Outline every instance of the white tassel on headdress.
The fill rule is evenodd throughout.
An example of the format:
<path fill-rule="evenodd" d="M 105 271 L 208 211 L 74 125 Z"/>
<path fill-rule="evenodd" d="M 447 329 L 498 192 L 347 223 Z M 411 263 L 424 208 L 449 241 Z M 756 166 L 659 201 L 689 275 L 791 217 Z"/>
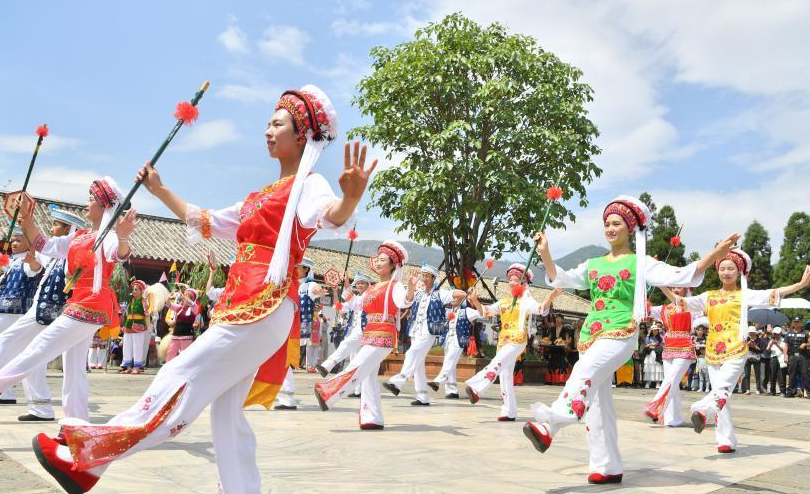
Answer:
<path fill-rule="evenodd" d="M 635 236 L 636 248 L 636 280 L 634 290 L 634 296 L 633 317 L 636 324 L 640 324 L 647 316 L 646 295 L 647 297 L 646 270 L 646 228 L 640 227 L 636 228 Z"/>
<path fill-rule="evenodd" d="M 322 152 L 330 142 L 325 140 L 317 141 L 308 138 L 305 147 L 286 207 L 271 261 L 269 265 L 267 274 L 264 280 L 265 285 L 269 282 L 276 286 L 280 286 L 287 277 L 288 272 L 291 240 L 291 236 L 298 204 L 305 181 Z"/>
<path fill-rule="evenodd" d="M 741 275 L 741 298 L 739 335 L 740 339 L 744 341 L 747 337 L 748 325 L 748 307 L 747 294 L 748 286 L 747 275 L 744 271 Z"/>

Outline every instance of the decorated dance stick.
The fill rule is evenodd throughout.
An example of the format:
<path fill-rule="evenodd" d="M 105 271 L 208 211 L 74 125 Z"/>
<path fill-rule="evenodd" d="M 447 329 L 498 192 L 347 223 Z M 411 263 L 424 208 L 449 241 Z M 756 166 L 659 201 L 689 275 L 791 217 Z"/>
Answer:
<path fill-rule="evenodd" d="M 474 284 L 471 288 L 473 290 L 478 286 L 479 282 L 481 282 L 487 272 L 494 267 L 494 261 L 491 259 L 486 259 L 485 264 L 485 269 L 481 275 L 477 278 Z M 457 307 L 459 307 L 467 301 L 470 291 L 468 290 L 464 298 Z M 454 319 L 454 312 L 450 312 L 452 313 L 447 317 L 452 316 L 450 319 Z"/>
<path fill-rule="evenodd" d="M 681 245 L 681 241 L 680 236 L 684 225 L 682 224 L 677 231 L 676 235 L 670 238 L 670 247 L 667 253 L 663 262 L 666 263 L 668 260 L 674 248 L 675 248 Z M 654 286 L 651 285 L 647 287 L 647 294 L 649 295 Z"/>
<path fill-rule="evenodd" d="M 543 232 L 547 222 L 552 204 L 556 202 L 562 197 L 563 191 L 559 186 L 553 185 L 546 191 L 546 197 L 549 201 L 547 205 L 541 225 L 538 231 Z M 524 270 L 519 283 L 513 290 L 513 298 L 510 310 L 514 308 L 518 298 L 522 296 L 525 289 L 523 283 L 533 262 L 536 251 L 536 248 L 532 248 L 528 259 L 524 267 Z M 559 183 L 563 176 L 562 171 L 557 181 Z"/>
<path fill-rule="evenodd" d="M 340 287 L 337 299 L 338 303 L 340 303 L 339 298 L 342 294 L 345 287 L 345 277 L 348 269 L 351 256 L 353 248 L 353 242 L 357 239 L 358 235 L 356 231 L 356 221 L 352 228 L 348 233 L 348 237 L 350 241 L 349 245 L 343 273 L 344 274 L 343 278 L 340 283 Z"/>
<path fill-rule="evenodd" d="M 182 125 L 190 126 L 198 117 L 198 111 L 196 106 L 210 85 L 208 81 L 205 81 L 201 88 L 195 95 L 190 102 L 178 102 L 174 116 L 178 120 L 168 135 L 149 162 L 153 167 L 156 166 L 157 162 Z M 128 204 L 142 183 L 140 180 L 135 183 L 126 196 L 119 204 L 111 219 L 97 237 L 91 252 L 95 252 L 99 248 L 107 234 L 115 225 L 118 218 L 122 216 Z M 77 263 L 79 266 L 73 276 L 67 281 L 64 289 L 64 293 L 68 293 L 72 288 L 76 281 L 82 273 L 84 265 L 93 266 L 95 261 L 87 260 L 87 264 Z"/>
<path fill-rule="evenodd" d="M 23 195 L 26 191 L 39 150 L 43 142 L 44 138 L 48 136 L 49 130 L 46 124 L 42 124 L 35 130 L 38 137 L 37 141 L 29 166 L 20 195 L 20 200 L 22 200 Z M 10 246 L 10 241 L 13 235 L 13 229 L 18 218 L 21 202 L 19 202 L 15 208 L 3 246 L 3 251 L 7 251 Z"/>
<path fill-rule="evenodd" d="M 171 131 L 148 163 L 155 167 L 159 159 L 182 125 L 186 125 L 190 126 L 198 117 L 198 110 L 196 106 L 210 85 L 207 80 L 195 95 L 190 102 L 178 102 L 174 116 L 178 120 Z M 97 250 L 110 230 L 113 228 L 118 218 L 123 214 L 126 207 L 142 183 L 140 180 L 135 183 L 126 196 L 120 203 L 113 216 L 103 231 L 99 234 L 93 247 L 93 251 Z"/>

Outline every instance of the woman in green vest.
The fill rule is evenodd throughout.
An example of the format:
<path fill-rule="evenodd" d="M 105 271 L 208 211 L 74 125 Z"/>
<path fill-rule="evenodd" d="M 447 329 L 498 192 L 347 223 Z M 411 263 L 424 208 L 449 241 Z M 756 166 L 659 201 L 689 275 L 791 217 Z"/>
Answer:
<path fill-rule="evenodd" d="M 590 456 L 589 484 L 621 483 L 623 470 L 618 445 L 616 418 L 612 400 L 611 378 L 614 372 L 631 357 L 636 347 L 638 324 L 646 315 L 646 288 L 648 283 L 657 286 L 697 286 L 702 282 L 704 271 L 729 251 L 739 238 L 738 234 L 731 235 L 720 243 L 711 253 L 685 267 L 674 267 L 646 256 L 645 228 L 651 216 L 647 207 L 638 198 L 621 196 L 609 203 L 603 211 L 604 233 L 611 251 L 605 256 L 588 260 L 571 270 L 565 271 L 556 266 L 549 250 L 547 236 L 543 233 L 536 234 L 537 249 L 543 261 L 549 286 L 590 290 L 591 309 L 581 329 L 578 346 L 580 357 L 558 399 L 549 406 L 539 402 L 531 406 L 536 421 L 525 424 L 524 433 L 539 452 L 548 450 L 555 434 L 562 428 L 585 420 Z M 636 252 L 632 251 L 630 239 L 634 231 Z"/>

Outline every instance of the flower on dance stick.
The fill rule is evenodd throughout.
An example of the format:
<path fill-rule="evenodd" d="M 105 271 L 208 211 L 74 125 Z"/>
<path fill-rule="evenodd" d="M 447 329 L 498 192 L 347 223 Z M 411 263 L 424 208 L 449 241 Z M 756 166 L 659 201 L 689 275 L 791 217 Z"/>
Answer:
<path fill-rule="evenodd" d="M 670 245 L 673 247 L 677 247 L 681 245 L 681 240 L 678 235 L 671 237 L 670 241 Z"/>
<path fill-rule="evenodd" d="M 49 130 L 47 126 L 47 124 L 42 124 L 36 128 L 36 133 L 39 137 L 43 138 L 48 136 L 49 132 Z"/>
<path fill-rule="evenodd" d="M 563 193 L 563 189 L 558 186 L 550 186 L 546 193 L 546 198 L 553 201 L 557 201 L 561 198 Z"/>
<path fill-rule="evenodd" d="M 182 121 L 184 125 L 190 126 L 198 118 L 199 112 L 197 107 L 188 102 L 184 101 L 179 103 L 178 102 L 174 116 L 175 118 Z"/>
<path fill-rule="evenodd" d="M 352 241 L 356 240 L 358 237 L 357 231 L 353 228 L 348 232 L 348 238 Z"/>
<path fill-rule="evenodd" d="M 515 299 L 522 297 L 525 292 L 526 288 L 526 286 L 522 284 L 514 284 L 516 285 L 511 285 L 511 290 L 512 294 Z"/>
<path fill-rule="evenodd" d="M 450 321 L 454 320 L 456 317 L 455 313 L 453 312 L 451 312 L 447 315 L 447 319 Z"/>
<path fill-rule="evenodd" d="M 0 267 L 4 267 L 10 264 L 10 256 L 6 254 L 2 253 L 0 253 Z"/>
<path fill-rule="evenodd" d="M 488 270 L 493 268 L 494 266 L 494 261 L 491 259 L 487 259 L 485 262 L 486 269 Z"/>

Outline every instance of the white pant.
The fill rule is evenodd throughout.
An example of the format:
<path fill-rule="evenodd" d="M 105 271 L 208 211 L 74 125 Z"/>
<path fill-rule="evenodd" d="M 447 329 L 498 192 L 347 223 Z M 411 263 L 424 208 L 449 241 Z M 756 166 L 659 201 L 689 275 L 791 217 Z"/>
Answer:
<path fill-rule="evenodd" d="M 416 394 L 416 399 L 423 403 L 430 403 L 425 366 L 425 358 L 435 342 L 435 338 L 432 334 L 427 336 L 412 340 L 411 347 L 405 352 L 405 357 L 401 371 L 397 374 L 391 377 L 388 381 L 401 389 L 410 376 L 414 376 L 414 383 Z"/>
<path fill-rule="evenodd" d="M 496 377 L 500 378 L 501 397 L 502 401 L 501 416 L 516 418 L 517 414 L 517 403 L 514 388 L 514 369 L 516 361 L 526 347 L 525 344 L 505 344 L 497 352 L 495 356 L 487 366 L 467 381 L 466 385 L 470 386 L 476 394 L 480 395 L 493 383 Z"/>
<path fill-rule="evenodd" d="M 96 367 L 103 367 L 105 363 L 107 354 L 106 348 L 102 348 L 90 347 L 88 354 L 88 363 L 91 368 Z"/>
<path fill-rule="evenodd" d="M 457 364 L 464 350 L 459 345 L 456 335 L 446 338 L 444 345 L 444 356 L 442 368 L 438 375 L 433 380 L 433 382 L 445 385 L 446 394 L 458 394 L 456 371 Z"/>
<path fill-rule="evenodd" d="M 117 460 L 157 445 L 175 436 L 195 420 L 209 404 L 213 444 L 222 491 L 226 494 L 261 494 L 260 474 L 256 462 L 256 439 L 243 411 L 243 406 L 258 367 L 278 350 L 287 339 L 295 312 L 294 304 L 286 298 L 279 307 L 267 317 L 255 323 L 244 325 L 213 325 L 188 348 L 162 367 L 145 393 L 132 407 L 113 418 L 105 425 L 142 426 L 151 420 L 155 414 L 181 387 L 185 386 L 176 404 L 165 420 L 150 434 L 123 454 Z M 61 445 L 58 450 L 59 457 L 69 458 L 70 451 Z M 90 470 L 100 476 L 108 464 Z M 79 423 L 75 419 L 63 423 Z"/>
<path fill-rule="evenodd" d="M 276 399 L 278 405 L 291 406 L 296 406 L 296 403 L 294 395 L 295 391 L 295 381 L 292 367 L 288 367 L 286 375 Z"/>
<path fill-rule="evenodd" d="M 86 370 L 88 349 L 93 335 L 100 326 L 75 320 L 63 315 L 43 330 L 34 336 L 22 351 L 18 350 L 11 360 L 7 361 L 9 348 L 3 346 L 0 350 L 0 365 L 5 363 L 0 370 L 0 389 L 17 383 L 27 376 L 46 367 L 48 363 L 62 353 L 63 365 L 63 376 L 62 400 L 65 416 L 89 420 L 88 408 L 89 388 Z M 35 312 L 30 311 L 8 330 L 18 334 L 29 329 L 42 328 L 35 320 Z M 23 338 L 16 339 L 9 347 L 19 347 Z"/>
<path fill-rule="evenodd" d="M 124 333 L 123 344 L 123 357 L 122 366 L 129 367 L 142 368 L 144 363 L 144 341 L 149 334 L 148 332 L 144 331 L 145 332 L 133 333 Z"/>
<path fill-rule="evenodd" d="M 21 316 L 17 314 L 0 314 L 0 335 L 6 332 Z M 16 394 L 13 383 L 12 385 L 4 388 L 0 388 L 0 399 L 9 400 L 16 400 Z"/>
<path fill-rule="evenodd" d="M 393 348 L 387 348 L 363 345 L 356 356 L 345 370 L 333 377 L 315 386 L 315 392 L 319 394 L 330 409 L 358 385 L 362 384 L 360 404 L 360 424 L 385 425 L 381 406 L 380 385 L 377 376 L 381 363 L 391 352 Z"/>
<path fill-rule="evenodd" d="M 684 423 L 682 412 L 682 404 L 680 388 L 680 382 L 694 360 L 678 358 L 673 359 L 667 359 L 663 360 L 664 377 L 661 385 L 652 401 L 646 404 L 658 410 L 663 410 L 663 424 L 669 426 L 679 426 Z"/>
<path fill-rule="evenodd" d="M 314 367 L 318 362 L 319 357 L 321 348 L 320 344 L 316 345 L 307 345 L 306 350 L 306 368 Z"/>
<path fill-rule="evenodd" d="M 585 419 L 590 458 L 589 468 L 591 473 L 599 473 L 605 475 L 616 475 L 622 473 L 622 464 L 618 444 L 618 433 L 611 386 L 613 373 L 631 357 L 638 339 L 634 336 L 626 339 L 613 339 L 603 338 L 595 341 L 587 351 L 581 354 L 557 400 L 549 407 L 539 402 L 532 405 L 532 411 L 537 421 L 546 424 L 548 432 L 553 436 L 559 429 L 579 422 L 587 411 Z"/>
<path fill-rule="evenodd" d="M 323 367 L 328 371 L 330 371 L 340 362 L 351 356 L 356 355 L 361 346 L 362 332 L 350 332 L 345 339 L 343 339 L 338 347 L 321 365 Z"/>
<path fill-rule="evenodd" d="M 147 329 L 144 333 L 143 350 L 143 363 L 145 367 L 148 362 L 149 351 L 150 345 L 153 335 L 152 331 Z"/>
<path fill-rule="evenodd" d="M 703 398 L 691 406 L 691 412 L 700 412 L 705 415 L 707 423 L 716 417 L 717 424 L 715 434 L 718 445 L 736 447 L 737 442 L 734 430 L 731 414 L 730 400 L 732 396 L 732 392 L 744 368 L 746 357 L 735 359 L 724 362 L 720 365 L 709 365 L 708 370 L 712 391 Z"/>

